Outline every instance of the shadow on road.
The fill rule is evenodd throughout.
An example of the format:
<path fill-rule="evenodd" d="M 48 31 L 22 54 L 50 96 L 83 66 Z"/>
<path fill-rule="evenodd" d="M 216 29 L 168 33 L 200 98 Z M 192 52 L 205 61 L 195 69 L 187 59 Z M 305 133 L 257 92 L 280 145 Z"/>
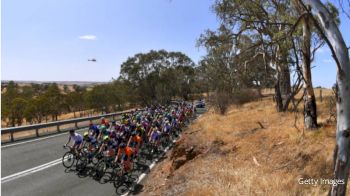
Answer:
<path fill-rule="evenodd" d="M 135 160 L 134 164 L 134 168 L 129 174 L 125 174 L 122 176 L 117 177 L 113 172 L 113 168 L 108 168 L 102 175 L 98 173 L 94 165 L 90 163 L 85 168 L 78 171 L 74 165 L 72 168 L 64 169 L 65 173 L 70 173 L 75 172 L 79 178 L 83 178 L 90 177 L 99 183 L 102 184 L 112 183 L 116 189 L 117 195 L 122 195 L 128 192 L 134 195 L 139 194 L 143 189 L 143 185 L 137 183 L 139 176 L 144 173 L 146 174 L 150 172 L 150 166 L 155 160 L 157 164 L 167 158 L 165 150 L 165 146 L 162 146 L 157 153 L 150 154 L 150 149 L 142 148 L 139 155 L 141 158 L 137 161 Z M 170 143 L 168 147 L 170 148 L 174 146 L 174 143 Z M 205 112 L 197 112 L 197 115 L 203 113 Z M 191 121 L 195 119 L 194 117 Z"/>

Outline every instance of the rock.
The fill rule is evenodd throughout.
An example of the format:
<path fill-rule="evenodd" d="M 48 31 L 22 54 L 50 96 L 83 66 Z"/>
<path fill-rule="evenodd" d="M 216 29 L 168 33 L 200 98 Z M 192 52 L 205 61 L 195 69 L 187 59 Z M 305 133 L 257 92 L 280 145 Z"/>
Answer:
<path fill-rule="evenodd" d="M 187 161 L 187 160 L 186 156 L 182 156 L 174 160 L 172 165 L 174 169 L 175 170 L 176 170 L 186 163 Z"/>

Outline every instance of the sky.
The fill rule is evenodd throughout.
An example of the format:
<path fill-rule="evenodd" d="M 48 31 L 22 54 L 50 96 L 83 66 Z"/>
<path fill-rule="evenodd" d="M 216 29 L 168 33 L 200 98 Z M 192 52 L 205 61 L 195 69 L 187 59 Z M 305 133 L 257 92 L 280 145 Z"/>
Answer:
<path fill-rule="evenodd" d="M 140 52 L 147 52 L 152 49 L 156 50 L 163 49 L 170 51 L 179 51 L 185 53 L 196 63 L 205 53 L 205 49 L 196 47 L 196 39 L 207 29 L 217 29 L 219 22 L 211 10 L 212 0 L 30 0 L 1 0 L 1 80 L 70 81 L 109 81 L 113 78 L 118 78 L 121 64 L 129 57 Z M 327 47 L 318 50 L 316 60 L 313 64 L 313 78 L 314 86 L 320 86 L 331 87 L 335 81 L 336 67 Z M 346 44 L 350 46 L 350 20 L 341 13 L 341 24 L 340 29 L 345 38 Z M 92 58 L 96 58 L 97 62 L 87 61 Z"/>

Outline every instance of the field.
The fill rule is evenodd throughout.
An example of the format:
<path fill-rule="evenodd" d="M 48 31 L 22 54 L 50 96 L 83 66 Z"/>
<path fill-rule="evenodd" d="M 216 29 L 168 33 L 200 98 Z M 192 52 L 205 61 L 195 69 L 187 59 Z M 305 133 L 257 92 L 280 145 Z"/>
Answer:
<path fill-rule="evenodd" d="M 184 133 L 171 152 L 167 153 L 167 158 L 163 161 L 153 170 L 144 184 L 143 195 L 327 195 L 330 187 L 323 180 L 332 179 L 333 155 L 335 140 L 335 122 L 326 121 L 329 117 L 328 99 L 332 91 L 323 89 L 324 102 L 317 101 L 320 129 L 308 131 L 303 130 L 303 118 L 302 113 L 287 112 L 283 113 L 277 113 L 271 96 L 266 97 L 261 100 L 245 104 L 241 106 L 231 106 L 226 115 L 218 115 L 211 109 L 194 122 Z M 299 184 L 301 179 L 310 179 L 319 180 L 317 185 Z M 302 102 L 299 107 L 299 112 L 303 109 Z"/>
<path fill-rule="evenodd" d="M 62 94 L 65 94 L 64 90 L 64 86 L 66 85 L 68 89 L 68 91 L 73 92 L 74 90 L 73 86 L 76 85 L 84 86 L 88 89 L 86 90 L 91 90 L 93 86 L 98 84 L 102 84 L 105 82 L 78 82 L 80 81 L 74 82 L 73 82 L 60 81 L 56 82 Z M 30 86 L 32 82 L 33 83 L 41 84 L 46 83 L 50 83 L 52 82 L 48 82 L 28 81 L 14 81 L 19 87 Z M 74 118 L 74 114 L 73 111 L 72 113 L 68 113 L 62 114 L 58 116 L 58 120 L 64 120 Z M 74 113 L 76 113 L 76 118 L 81 117 L 88 116 L 87 112 L 91 112 L 89 111 L 83 111 L 81 116 L 79 112 Z M 8 125 L 8 120 L 6 121 L 2 120 L 1 123 L 1 127 L 7 127 Z M 5 85 L 2 89 L 2 93 L 6 92 L 6 87 L 5 87 L 8 81 L 2 81 L 2 85 Z M 21 125 L 29 125 L 29 122 L 28 124 L 24 118 L 23 120 L 23 124 Z M 51 117 L 48 117 L 48 122 L 52 121 Z M 96 116 L 99 113 L 95 113 Z M 44 122 L 46 122 L 45 119 Z"/>

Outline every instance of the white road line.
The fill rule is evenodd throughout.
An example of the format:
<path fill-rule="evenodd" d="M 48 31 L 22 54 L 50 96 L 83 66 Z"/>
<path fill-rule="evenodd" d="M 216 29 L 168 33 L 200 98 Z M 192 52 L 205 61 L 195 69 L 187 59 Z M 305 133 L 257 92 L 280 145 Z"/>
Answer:
<path fill-rule="evenodd" d="M 28 143 L 29 143 L 33 142 L 47 139 L 60 136 L 66 134 L 67 134 L 67 132 L 65 133 L 56 134 L 49 136 L 43 137 L 35 139 L 27 140 L 29 141 L 20 142 L 12 144 L 5 145 L 1 145 L 1 148 L 5 148 L 9 147 L 23 144 Z M 88 128 L 81 128 L 83 129 L 79 129 L 76 131 L 81 131 L 86 129 Z"/>
<path fill-rule="evenodd" d="M 1 178 L 1 183 L 3 183 L 11 181 L 21 177 L 27 176 L 28 175 L 48 168 L 58 164 L 61 163 L 62 159 L 63 158 L 60 158 L 53 161 L 40 165 L 36 167 L 19 172 L 5 177 Z"/>
<path fill-rule="evenodd" d="M 37 166 L 20 172 L 1 178 L 1 183 L 5 183 L 31 174 L 34 173 L 41 171 L 48 168 L 56 165 L 62 162 L 62 158 L 60 158 L 53 161 Z M 144 172 L 143 174 L 141 174 L 137 183 L 141 182 L 142 180 L 146 175 Z M 158 160 L 159 159 L 155 159 L 155 161 L 150 165 L 150 169 L 152 169 L 155 165 Z M 164 149 L 164 153 L 166 153 L 169 149 L 169 147 L 167 147 Z M 176 140 L 173 140 L 173 142 L 176 142 Z"/>

